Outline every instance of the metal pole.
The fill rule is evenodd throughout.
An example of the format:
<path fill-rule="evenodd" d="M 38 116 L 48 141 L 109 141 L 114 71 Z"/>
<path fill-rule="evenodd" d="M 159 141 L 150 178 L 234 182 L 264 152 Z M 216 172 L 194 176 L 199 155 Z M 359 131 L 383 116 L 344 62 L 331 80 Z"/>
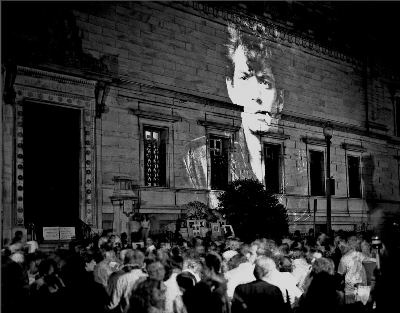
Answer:
<path fill-rule="evenodd" d="M 314 201 L 313 216 L 313 226 L 314 236 L 314 240 L 316 237 L 316 220 L 317 204 L 317 200 L 315 197 Z"/>
<path fill-rule="evenodd" d="M 326 136 L 325 138 L 326 140 L 327 150 L 326 171 L 326 177 L 327 175 L 326 184 L 326 191 L 327 211 L 327 220 L 326 218 L 327 234 L 329 236 L 331 236 L 331 191 L 330 187 L 331 183 L 330 174 L 330 144 L 331 146 L 330 136 Z"/>

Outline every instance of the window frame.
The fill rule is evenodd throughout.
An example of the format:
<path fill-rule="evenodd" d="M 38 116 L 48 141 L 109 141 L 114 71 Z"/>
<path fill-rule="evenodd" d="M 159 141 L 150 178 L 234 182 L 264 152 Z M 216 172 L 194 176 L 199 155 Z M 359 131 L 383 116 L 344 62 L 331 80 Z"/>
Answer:
<path fill-rule="evenodd" d="M 347 184 L 347 194 L 348 198 L 360 199 L 363 198 L 363 192 L 362 171 L 362 158 L 361 154 L 359 154 L 352 152 L 351 153 L 347 152 L 345 156 L 346 158 L 346 164 Z M 358 185 L 359 192 L 358 196 L 354 197 L 350 194 L 350 183 L 351 177 L 350 179 L 349 164 L 349 157 L 356 158 L 358 159 L 358 177 L 359 187 Z"/>
<path fill-rule="evenodd" d="M 277 186 L 278 190 L 277 191 L 273 190 L 274 193 L 280 194 L 283 193 L 283 187 L 284 167 L 283 156 L 284 146 L 282 142 L 267 141 L 263 141 L 262 146 L 262 158 L 263 178 L 263 182 L 266 187 L 267 176 L 266 157 L 266 150 L 267 146 L 276 147 L 278 151 L 278 160 L 277 181 L 278 179 Z"/>
<path fill-rule="evenodd" d="M 174 170 L 172 169 L 173 164 L 170 157 L 173 153 L 173 148 L 170 142 L 171 135 L 172 130 L 170 123 L 156 120 L 152 120 L 147 118 L 143 118 L 139 117 L 139 155 L 140 155 L 139 160 L 139 182 L 140 186 L 147 188 L 167 188 L 174 184 L 173 183 L 171 174 Z M 145 129 L 151 129 L 158 130 L 164 134 L 165 142 L 165 181 L 164 185 L 156 186 L 146 185 L 145 172 Z"/>
<path fill-rule="evenodd" d="M 231 143 L 232 139 L 230 135 L 222 134 L 219 132 L 209 132 L 207 135 L 207 155 L 208 161 L 207 159 L 208 169 L 208 180 L 207 184 L 210 190 L 225 190 L 222 188 L 213 188 L 213 182 L 212 167 L 211 140 L 215 138 L 216 139 L 221 139 L 221 149 L 223 152 L 225 142 L 226 154 L 226 175 L 227 173 L 226 182 L 226 187 L 231 180 L 230 173 L 231 151 Z M 223 187 L 222 185 L 218 187 Z"/>
<path fill-rule="evenodd" d="M 309 184 L 309 195 L 314 197 L 325 197 L 326 195 L 326 146 L 325 148 L 313 147 L 315 146 L 308 148 L 308 168 L 309 176 L 308 174 Z M 323 158 L 322 167 L 322 176 L 321 174 L 322 183 L 321 181 L 322 190 L 320 194 L 313 194 L 312 181 L 312 175 L 311 171 L 312 167 L 311 162 L 311 154 L 312 152 L 316 152 L 321 154 Z"/>
<path fill-rule="evenodd" d="M 167 171 L 167 139 L 168 135 L 167 132 L 168 130 L 164 128 L 145 125 L 143 127 L 143 148 L 143 161 L 144 159 L 143 165 L 144 169 L 143 173 L 144 185 L 146 187 L 167 187 L 167 179 L 166 175 Z M 158 185 L 154 185 L 152 181 L 150 185 L 147 184 L 146 177 L 147 177 L 146 172 L 146 152 L 145 154 L 146 147 L 145 143 L 146 139 L 146 132 L 157 133 L 160 135 L 158 140 L 160 149 L 159 156 L 159 176 L 160 176 Z M 164 158 L 161 160 L 160 156 Z"/>

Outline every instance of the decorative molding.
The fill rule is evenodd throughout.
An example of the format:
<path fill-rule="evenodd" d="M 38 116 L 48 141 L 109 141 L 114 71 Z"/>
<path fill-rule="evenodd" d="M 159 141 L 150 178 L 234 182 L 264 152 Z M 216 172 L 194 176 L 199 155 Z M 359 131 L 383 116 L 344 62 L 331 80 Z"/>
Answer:
<path fill-rule="evenodd" d="M 283 112 L 281 120 L 286 121 L 293 122 L 313 126 L 320 127 L 322 133 L 322 130 L 328 121 L 330 123 L 334 131 L 337 131 L 356 134 L 362 136 L 368 136 L 366 129 L 358 126 L 343 123 L 324 119 L 320 118 L 316 118 L 297 113 L 293 112 Z"/>
<path fill-rule="evenodd" d="M 62 92 L 58 92 L 50 91 L 46 89 L 41 89 L 30 87 L 16 85 L 17 99 L 22 99 L 33 102 L 36 101 L 51 103 L 58 103 L 62 105 L 74 106 L 79 107 L 90 107 L 92 102 L 94 101 L 94 98 L 80 95 L 73 94 Z"/>
<path fill-rule="evenodd" d="M 200 125 L 204 126 L 204 127 L 209 129 L 213 129 L 231 132 L 236 132 L 242 127 L 240 126 L 222 123 L 214 122 L 203 120 L 199 120 L 196 122 Z"/>
<path fill-rule="evenodd" d="M 255 133 L 260 136 L 279 140 L 283 141 L 289 139 L 290 137 L 291 136 L 281 133 L 274 132 L 268 131 L 256 131 Z"/>
<path fill-rule="evenodd" d="M 24 108 L 27 105 L 35 105 L 38 103 L 47 103 L 50 105 L 63 105 L 72 107 L 74 106 L 79 107 L 82 111 L 83 122 L 82 127 L 83 139 L 80 160 L 81 160 L 80 167 L 81 171 L 80 180 L 80 211 L 83 218 L 84 222 L 90 225 L 95 225 L 96 215 L 95 209 L 96 189 L 96 177 L 95 173 L 96 167 L 95 123 L 95 101 L 82 101 L 72 98 L 68 95 L 59 93 L 57 97 L 52 98 L 51 93 L 31 88 L 27 88 L 18 93 L 18 97 L 16 103 L 16 110 L 15 127 L 16 131 L 15 142 L 16 147 L 15 152 L 15 195 L 16 201 L 14 204 L 15 219 L 16 225 L 21 226 L 25 224 L 24 213 L 24 144 L 23 146 L 24 134 L 23 122 Z"/>
<path fill-rule="evenodd" d="M 351 144 L 347 143 L 342 143 L 341 146 L 344 150 L 352 151 L 356 152 L 360 152 L 362 153 L 367 151 L 368 150 L 360 145 Z"/>
<path fill-rule="evenodd" d="M 181 121 L 183 119 L 179 116 L 173 114 L 169 115 L 156 112 L 152 112 L 134 109 L 129 109 L 130 112 L 135 115 L 141 118 L 145 118 L 155 120 L 165 121 L 174 123 L 177 122 Z"/>
<path fill-rule="evenodd" d="M 301 140 L 307 144 L 315 145 L 320 146 L 326 146 L 326 143 L 325 139 L 316 138 L 304 136 L 303 137 L 302 135 Z"/>
<path fill-rule="evenodd" d="M 46 78 L 61 83 L 65 83 L 77 85 L 83 85 L 90 86 L 94 88 L 96 84 L 96 80 L 89 80 L 82 78 L 69 75 L 46 71 L 44 70 L 33 68 L 21 66 L 17 66 L 17 75 L 23 75 L 38 78 Z"/>
<path fill-rule="evenodd" d="M 373 129 L 380 130 L 378 131 L 383 131 L 387 132 L 388 130 L 388 129 L 387 125 L 382 124 L 377 122 L 368 121 L 368 126 Z"/>
<path fill-rule="evenodd" d="M 118 87 L 125 87 L 129 90 L 132 89 L 132 86 L 135 86 L 138 91 L 145 94 L 148 93 L 172 98 L 182 102 L 192 102 L 201 104 L 209 106 L 218 107 L 234 111 L 243 112 L 244 108 L 242 106 L 236 105 L 230 102 L 214 99 L 198 94 L 193 94 L 182 91 L 177 88 L 171 86 L 165 87 L 154 85 L 152 85 L 130 79 L 126 77 L 115 78 L 112 82 L 112 85 Z"/>

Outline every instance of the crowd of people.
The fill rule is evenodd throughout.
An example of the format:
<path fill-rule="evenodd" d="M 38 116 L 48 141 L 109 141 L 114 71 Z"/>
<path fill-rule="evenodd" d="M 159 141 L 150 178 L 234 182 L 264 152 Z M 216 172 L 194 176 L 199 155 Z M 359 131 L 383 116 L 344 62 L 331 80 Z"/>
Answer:
<path fill-rule="evenodd" d="M 71 241 L 68 249 L 59 249 L 45 253 L 31 240 L 26 242 L 19 232 L 9 244 L 2 247 L 2 312 L 79 312 L 184 313 L 297 312 L 378 312 L 380 308 L 380 294 L 386 292 L 379 287 L 380 254 L 384 253 L 384 246 L 379 250 L 371 244 L 371 237 L 365 234 L 339 232 L 330 238 L 322 233 L 317 236 L 303 236 L 298 232 L 280 240 L 262 238 L 249 242 L 243 242 L 238 238 L 232 237 L 219 240 L 198 237 L 172 244 L 164 240 L 156 240 L 150 236 L 142 245 L 129 242 L 126 234 L 116 235 L 109 231 L 84 242 Z"/>

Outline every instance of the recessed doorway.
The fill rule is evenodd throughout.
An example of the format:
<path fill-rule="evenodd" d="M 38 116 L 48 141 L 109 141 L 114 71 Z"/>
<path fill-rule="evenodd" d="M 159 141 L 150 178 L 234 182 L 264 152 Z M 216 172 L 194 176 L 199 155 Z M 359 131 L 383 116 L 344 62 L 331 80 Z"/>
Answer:
<path fill-rule="evenodd" d="M 24 201 L 25 223 L 34 223 L 37 228 L 38 239 L 40 240 L 42 235 L 42 227 L 53 226 L 75 226 L 79 218 L 80 180 L 80 110 L 38 103 L 26 103 L 24 107 L 24 118 L 23 122 L 24 134 Z"/>

